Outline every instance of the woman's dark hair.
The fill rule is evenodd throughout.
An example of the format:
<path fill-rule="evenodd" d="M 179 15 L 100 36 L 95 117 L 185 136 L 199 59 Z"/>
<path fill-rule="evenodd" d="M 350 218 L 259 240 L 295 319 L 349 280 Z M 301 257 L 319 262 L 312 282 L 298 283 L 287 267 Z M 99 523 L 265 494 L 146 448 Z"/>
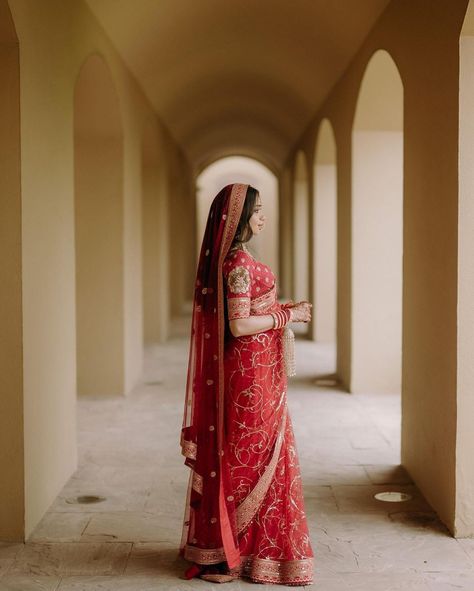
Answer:
<path fill-rule="evenodd" d="M 251 217 L 255 206 L 257 196 L 259 193 L 257 189 L 249 185 L 247 189 L 246 196 L 241 215 L 234 238 L 233 243 L 238 242 L 244 243 L 249 241 L 253 235 L 253 233 L 249 223 Z"/>

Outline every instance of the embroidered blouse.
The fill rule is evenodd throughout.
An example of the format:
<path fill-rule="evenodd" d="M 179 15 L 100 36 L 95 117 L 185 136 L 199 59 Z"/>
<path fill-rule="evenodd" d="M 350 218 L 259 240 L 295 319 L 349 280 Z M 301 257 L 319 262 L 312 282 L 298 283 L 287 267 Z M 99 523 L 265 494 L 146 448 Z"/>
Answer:
<path fill-rule="evenodd" d="M 228 252 L 223 264 L 224 283 L 226 290 L 226 296 L 228 315 L 229 320 L 249 317 L 252 312 L 257 312 L 259 305 L 252 305 L 256 299 L 266 294 L 271 295 L 271 303 L 275 302 L 276 286 L 275 277 L 270 267 L 255 259 L 247 251 L 236 249 Z M 262 303 L 267 303 L 263 297 Z"/>

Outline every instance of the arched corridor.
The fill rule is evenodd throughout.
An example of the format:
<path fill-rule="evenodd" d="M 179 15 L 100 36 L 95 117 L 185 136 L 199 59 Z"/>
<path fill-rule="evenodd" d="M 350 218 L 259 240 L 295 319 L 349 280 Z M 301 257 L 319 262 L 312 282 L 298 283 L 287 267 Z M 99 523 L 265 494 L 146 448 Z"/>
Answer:
<path fill-rule="evenodd" d="M 351 3 L 263 1 L 255 3 L 175 0 L 133 3 L 98 0 L 57 1 L 0 0 L 0 133 L 2 275 L 1 335 L 2 394 L 0 398 L 0 589 L 190 589 L 205 582 L 178 579 L 186 565 L 177 555 L 189 470 L 178 452 L 197 258 L 210 203 L 222 186 L 236 181 L 257 186 L 269 221 L 249 247 L 276 272 L 279 301 L 308 299 L 314 304 L 312 323 L 295 325 L 297 374 L 287 384 L 315 558 L 315 590 L 474 589 L 474 516 L 471 419 L 473 318 L 472 243 L 474 23 L 472 2 L 373 0 Z M 413 497 L 396 503 L 375 498 L 375 493 L 405 492 Z M 248 583 L 243 579 L 228 586 L 237 590 Z"/>

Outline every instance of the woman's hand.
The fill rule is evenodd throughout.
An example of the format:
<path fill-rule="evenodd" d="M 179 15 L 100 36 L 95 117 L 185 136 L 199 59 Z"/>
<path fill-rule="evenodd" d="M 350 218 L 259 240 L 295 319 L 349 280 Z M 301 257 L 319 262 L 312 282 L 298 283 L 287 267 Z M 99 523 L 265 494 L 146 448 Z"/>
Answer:
<path fill-rule="evenodd" d="M 309 322 L 311 319 L 311 312 L 312 304 L 306 301 L 302 301 L 295 304 L 289 308 L 291 313 L 290 322 Z"/>

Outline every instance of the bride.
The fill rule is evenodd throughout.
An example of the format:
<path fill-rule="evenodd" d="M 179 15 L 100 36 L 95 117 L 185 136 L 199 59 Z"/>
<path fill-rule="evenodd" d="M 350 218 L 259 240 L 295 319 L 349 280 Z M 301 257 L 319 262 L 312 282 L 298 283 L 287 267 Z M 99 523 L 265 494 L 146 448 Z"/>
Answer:
<path fill-rule="evenodd" d="M 181 448 L 190 473 L 179 554 L 192 563 L 185 573 L 186 578 L 198 577 L 215 582 L 226 582 L 243 576 L 254 582 L 290 585 L 306 585 L 313 582 L 313 555 L 305 513 L 299 464 L 290 415 L 287 406 L 287 374 L 283 333 L 289 322 L 308 322 L 311 318 L 311 303 L 305 302 L 280 304 L 277 299 L 276 277 L 268 266 L 254 258 L 245 245 L 249 239 L 263 230 L 266 221 L 259 192 L 248 184 L 232 184 L 223 188 L 214 199 L 209 212 L 196 275 L 183 424 L 181 432 Z"/>

